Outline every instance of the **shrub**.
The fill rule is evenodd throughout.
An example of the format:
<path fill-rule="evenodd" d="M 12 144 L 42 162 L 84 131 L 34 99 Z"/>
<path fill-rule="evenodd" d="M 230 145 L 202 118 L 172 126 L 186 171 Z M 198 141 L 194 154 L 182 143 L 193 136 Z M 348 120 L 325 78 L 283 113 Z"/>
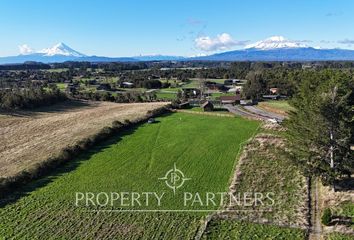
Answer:
<path fill-rule="evenodd" d="M 117 120 L 115 121 L 113 121 L 112 124 L 112 128 L 116 130 L 122 127 L 123 125 L 123 123 Z"/>
<path fill-rule="evenodd" d="M 326 208 L 323 213 L 321 220 L 322 224 L 328 226 L 330 223 L 332 219 L 332 213 L 330 208 Z"/>
<path fill-rule="evenodd" d="M 128 119 L 125 119 L 124 121 L 124 125 L 130 125 L 131 123 L 132 122 Z"/>

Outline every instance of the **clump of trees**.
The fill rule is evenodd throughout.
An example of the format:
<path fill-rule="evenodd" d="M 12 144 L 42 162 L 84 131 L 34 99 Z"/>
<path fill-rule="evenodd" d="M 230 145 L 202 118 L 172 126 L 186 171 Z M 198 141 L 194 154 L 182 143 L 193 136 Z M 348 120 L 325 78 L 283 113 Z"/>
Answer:
<path fill-rule="evenodd" d="M 290 115 L 289 119 L 286 123 L 288 130 L 288 138 L 293 150 L 293 161 L 303 172 L 306 176 L 317 176 L 326 184 L 333 184 L 338 178 L 349 175 L 354 172 L 354 151 L 351 151 L 350 145 L 354 143 L 354 77 L 349 73 L 336 70 L 326 70 L 322 71 L 309 71 L 302 75 L 302 79 L 299 85 L 296 93 L 290 103 L 295 109 Z"/>
<path fill-rule="evenodd" d="M 66 95 L 63 93 L 53 84 L 47 88 L 39 87 L 32 86 L 28 88 L 22 88 L 18 87 L 9 89 L 1 90 L 0 93 L 0 109 L 8 110 L 21 109 L 30 109 L 42 106 L 50 105 L 67 99 Z"/>
<path fill-rule="evenodd" d="M 248 80 L 243 90 L 244 96 L 249 99 L 261 99 L 262 95 L 269 94 L 269 88 L 278 88 L 278 94 L 285 95 L 290 97 L 296 92 L 296 86 L 301 80 L 303 75 L 306 75 L 309 70 L 287 69 L 281 68 L 276 69 L 266 69 L 257 71 L 253 71 L 248 72 L 245 78 Z"/>
<path fill-rule="evenodd" d="M 74 94 L 73 93 L 73 97 L 80 99 L 90 100 L 97 101 L 106 101 L 120 103 L 146 102 L 154 101 L 158 98 L 157 97 L 155 93 L 147 93 L 133 92 L 129 92 L 119 93 L 113 94 L 107 91 L 103 91 L 105 92 L 78 92 Z"/>

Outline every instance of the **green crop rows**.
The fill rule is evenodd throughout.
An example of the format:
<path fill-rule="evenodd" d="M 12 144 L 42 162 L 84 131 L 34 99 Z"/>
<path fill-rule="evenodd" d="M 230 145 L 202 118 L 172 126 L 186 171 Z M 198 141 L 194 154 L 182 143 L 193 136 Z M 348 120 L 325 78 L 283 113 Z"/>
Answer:
<path fill-rule="evenodd" d="M 229 181 L 232 174 L 235 161 L 241 143 L 250 138 L 257 128 L 259 123 L 239 118 L 228 118 L 180 113 L 176 113 L 171 115 L 158 118 L 156 123 L 143 125 L 125 132 L 81 155 L 78 159 L 62 167 L 49 176 L 36 181 L 24 187 L 18 192 L 1 201 L 2 205 L 0 212 L 0 237 L 23 239 L 51 239 L 55 238 L 74 239 L 80 238 L 95 239 L 107 238 L 134 239 L 138 238 L 143 239 L 163 238 L 170 239 L 192 239 L 200 225 L 200 220 L 208 213 L 140 212 L 95 211 L 95 210 L 160 209 L 181 209 L 182 204 L 180 200 L 183 191 L 204 193 L 209 192 L 227 191 Z M 148 206 L 123 207 L 117 203 L 107 207 L 75 205 L 75 192 L 81 192 L 152 192 L 165 193 L 163 206 L 158 206 L 153 202 Z M 175 165 L 190 179 L 174 194 L 160 178 Z M 187 209 L 213 209 L 215 207 L 187 206 Z"/>
<path fill-rule="evenodd" d="M 266 225 L 250 223 L 243 222 L 237 221 L 221 220 L 211 221 L 207 230 L 203 236 L 203 239 L 231 239 L 254 240 L 268 240 L 272 239 L 283 240 L 301 240 L 305 239 L 305 231 L 298 229 L 285 228 L 277 226 L 271 225 Z"/>

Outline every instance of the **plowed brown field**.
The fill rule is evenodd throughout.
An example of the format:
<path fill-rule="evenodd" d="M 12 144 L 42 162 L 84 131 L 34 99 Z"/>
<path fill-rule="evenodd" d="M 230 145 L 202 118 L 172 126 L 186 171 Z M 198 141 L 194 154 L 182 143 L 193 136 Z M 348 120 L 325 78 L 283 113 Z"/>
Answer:
<path fill-rule="evenodd" d="M 121 104 L 106 102 L 68 102 L 35 111 L 23 111 L 10 115 L 0 114 L 0 177 L 6 177 L 11 176 L 25 169 L 35 163 L 45 160 L 49 157 L 58 154 L 60 150 L 66 146 L 73 144 L 79 140 L 95 134 L 101 129 L 106 126 L 110 126 L 112 122 L 116 120 L 123 121 L 126 119 L 132 120 L 145 115 L 147 111 L 155 109 L 167 104 L 162 102 L 150 103 L 139 103 Z"/>

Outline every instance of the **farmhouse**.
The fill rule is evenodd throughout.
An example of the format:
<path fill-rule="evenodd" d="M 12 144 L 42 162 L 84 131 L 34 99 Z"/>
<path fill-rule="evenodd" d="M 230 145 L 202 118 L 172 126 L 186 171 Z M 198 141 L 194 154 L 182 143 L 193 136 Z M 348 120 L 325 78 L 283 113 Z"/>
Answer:
<path fill-rule="evenodd" d="M 276 94 L 278 95 L 263 95 L 262 97 L 263 99 L 278 100 L 280 99 L 280 95 Z"/>
<path fill-rule="evenodd" d="M 241 86 L 234 86 L 234 87 L 229 89 L 227 92 L 232 93 L 240 93 L 241 92 L 243 87 Z"/>
<path fill-rule="evenodd" d="M 150 75 L 152 76 L 148 76 L 148 80 L 155 80 L 160 79 L 160 77 L 156 75 Z"/>
<path fill-rule="evenodd" d="M 208 88 L 213 90 L 226 91 L 229 89 L 223 85 L 225 84 L 222 84 L 214 82 L 209 81 L 205 83 L 205 86 Z"/>
<path fill-rule="evenodd" d="M 214 107 L 212 103 L 209 101 L 204 102 L 201 106 L 202 109 L 203 107 L 203 111 L 206 111 L 204 112 L 209 111 L 213 111 Z"/>
<path fill-rule="evenodd" d="M 178 108 L 181 109 L 186 109 L 190 107 L 190 103 L 187 101 L 188 102 L 183 102 L 179 104 L 178 103 Z"/>
<path fill-rule="evenodd" d="M 78 90 L 78 86 L 74 84 L 68 84 L 65 90 L 67 92 L 65 93 L 72 94 L 76 94 Z"/>
<path fill-rule="evenodd" d="M 125 82 L 127 81 L 123 82 L 120 84 L 120 87 L 125 88 L 130 88 L 134 87 L 134 84 L 130 82 Z"/>
<path fill-rule="evenodd" d="M 227 85 L 232 85 L 240 83 L 242 81 L 239 79 L 228 79 L 224 81 L 224 84 Z"/>
<path fill-rule="evenodd" d="M 278 88 L 270 88 L 269 91 L 271 94 L 278 94 Z"/>
<path fill-rule="evenodd" d="M 253 105 L 258 104 L 256 100 L 252 99 L 254 100 L 248 99 L 250 100 L 240 100 L 240 105 L 249 106 Z"/>
<path fill-rule="evenodd" d="M 195 98 L 199 96 L 200 96 L 201 92 L 200 89 L 194 88 L 182 88 L 183 95 L 188 98 L 190 97 L 191 98 Z"/>
<path fill-rule="evenodd" d="M 231 104 L 235 105 L 236 104 L 240 104 L 241 97 L 240 94 L 236 94 L 235 96 L 221 96 L 220 99 L 221 103 L 224 104 Z"/>

